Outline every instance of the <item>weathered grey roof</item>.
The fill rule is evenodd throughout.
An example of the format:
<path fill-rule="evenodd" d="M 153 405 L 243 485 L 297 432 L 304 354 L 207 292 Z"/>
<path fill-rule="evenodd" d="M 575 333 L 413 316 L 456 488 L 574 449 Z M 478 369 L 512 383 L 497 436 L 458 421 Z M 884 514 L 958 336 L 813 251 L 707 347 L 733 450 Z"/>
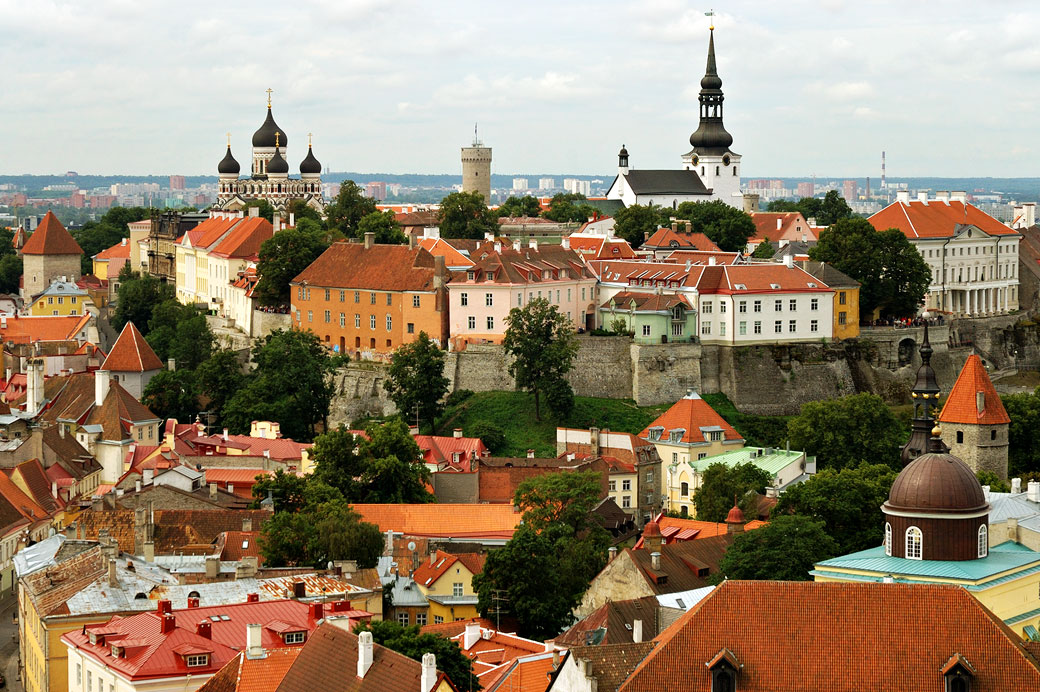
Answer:
<path fill-rule="evenodd" d="M 179 584 L 172 574 L 156 568 L 141 568 L 141 561 L 134 560 L 135 567 L 142 570 L 139 574 L 125 568 L 126 555 L 121 555 L 117 571 L 118 586 L 110 586 L 106 574 L 70 598 L 66 603 L 72 616 L 130 611 L 147 611 L 156 609 L 156 601 L 163 599 L 171 601 L 173 609 L 187 609 L 189 595 L 198 597 L 200 606 L 227 605 L 246 602 L 249 594 L 260 594 L 261 600 L 274 600 L 278 598 L 261 592 L 259 579 L 251 578 L 212 583 L 194 584 Z"/>
<path fill-rule="evenodd" d="M 26 548 L 14 555 L 13 560 L 17 577 L 21 578 L 40 569 L 57 564 L 55 557 L 67 538 L 63 534 L 57 534 Z M 89 549 L 89 544 L 84 549 Z"/>
<path fill-rule="evenodd" d="M 705 186 L 697 173 L 691 170 L 630 170 L 625 176 L 625 180 L 636 195 L 672 193 L 691 195 L 709 195 L 710 191 Z"/>
<path fill-rule="evenodd" d="M 831 265 L 823 262 L 808 261 L 798 263 L 805 271 L 824 282 L 828 287 L 835 288 L 840 288 L 844 287 L 853 288 L 861 286 L 860 282 L 850 277 Z"/>
<path fill-rule="evenodd" d="M 478 597 L 475 595 L 466 595 L 460 596 L 431 594 L 426 597 L 428 601 L 432 601 L 442 605 L 476 605 L 478 602 Z"/>
<path fill-rule="evenodd" d="M 156 564 L 173 574 L 202 573 L 206 572 L 206 563 L 208 555 L 156 555 L 154 559 Z M 234 573 L 239 563 L 235 561 L 219 561 L 219 573 Z"/>
<path fill-rule="evenodd" d="M 395 607 L 414 606 L 427 606 L 427 600 L 413 580 L 409 577 L 398 577 L 394 583 L 392 591 L 392 602 Z"/>
<path fill-rule="evenodd" d="M 1028 501 L 1026 492 L 1016 493 L 1004 493 L 990 492 L 989 501 L 991 506 L 989 518 L 990 523 L 1006 522 L 1009 517 L 1021 520 L 1040 515 L 1040 503 Z"/>
<path fill-rule="evenodd" d="M 656 596 L 657 601 L 662 607 L 673 608 L 685 611 L 687 610 L 711 593 L 715 587 L 713 586 L 708 586 L 690 590 L 666 594 L 660 594 Z"/>

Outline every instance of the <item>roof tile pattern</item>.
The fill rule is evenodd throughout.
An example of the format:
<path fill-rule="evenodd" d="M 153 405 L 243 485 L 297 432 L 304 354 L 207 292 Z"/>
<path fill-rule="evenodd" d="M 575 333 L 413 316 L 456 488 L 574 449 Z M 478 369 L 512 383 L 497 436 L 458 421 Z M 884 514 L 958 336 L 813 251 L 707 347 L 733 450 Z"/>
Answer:
<path fill-rule="evenodd" d="M 327 287 L 390 291 L 432 291 L 434 287 L 435 264 L 433 255 L 420 248 L 411 249 L 402 245 L 386 245 L 376 244 L 367 250 L 362 243 L 337 242 L 332 245 L 300 274 L 291 283 Z"/>
<path fill-rule="evenodd" d="M 650 431 L 656 428 L 661 428 L 660 437 L 661 442 L 667 442 L 671 431 L 682 430 L 681 442 L 686 443 L 703 443 L 707 441 L 701 428 L 720 428 L 726 441 L 735 441 L 743 439 L 708 403 L 695 393 L 691 393 L 677 402 L 639 434 L 640 438 L 650 440 Z"/>
<path fill-rule="evenodd" d="M 974 425 L 998 425 L 1010 423 L 1010 419 L 979 356 L 973 353 L 967 359 L 937 419 L 942 423 L 954 423 Z"/>
<path fill-rule="evenodd" d="M 772 692 L 776 690 L 826 690 L 833 692 L 868 690 L 901 690 L 907 692 L 931 692 L 944 689 L 941 668 L 955 654 L 960 654 L 975 668 L 974 690 L 1017 690 L 1040 689 L 1040 669 L 1014 633 L 963 588 L 935 585 L 743 581 L 726 581 L 657 638 L 655 647 L 620 688 L 621 692 L 655 692 L 678 689 L 706 692 L 711 688 L 705 665 L 726 648 L 741 665 L 736 688 L 742 692 Z M 762 614 L 769 612 L 770 627 L 762 627 Z"/>
<path fill-rule="evenodd" d="M 137 373 L 161 369 L 163 364 L 133 322 L 127 322 L 100 369 L 115 372 L 133 372 Z"/>
<path fill-rule="evenodd" d="M 354 510 L 359 513 L 364 521 L 376 524 L 382 532 L 391 530 L 409 535 L 445 537 L 477 537 L 488 536 L 511 537 L 516 527 L 520 524 L 522 517 L 510 504 L 437 504 L 353 504 Z"/>
<path fill-rule="evenodd" d="M 52 212 L 48 211 L 43 220 L 22 248 L 22 253 L 30 255 L 83 255 L 82 249 Z"/>
<path fill-rule="evenodd" d="M 893 203 L 867 219 L 879 231 L 898 227 L 909 239 L 953 237 L 958 231 L 958 227 L 965 224 L 970 224 L 990 235 L 1015 235 L 1017 232 L 969 203 L 957 201 L 944 202 L 935 200 L 925 203 L 918 201 Z"/>

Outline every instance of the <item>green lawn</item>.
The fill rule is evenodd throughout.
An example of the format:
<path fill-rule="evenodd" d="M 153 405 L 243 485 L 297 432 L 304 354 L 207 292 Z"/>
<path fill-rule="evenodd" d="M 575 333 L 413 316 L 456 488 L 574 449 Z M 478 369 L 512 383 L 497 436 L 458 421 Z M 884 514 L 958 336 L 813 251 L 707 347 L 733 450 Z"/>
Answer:
<path fill-rule="evenodd" d="M 479 421 L 489 421 L 503 429 L 506 439 L 506 448 L 498 453 L 503 456 L 524 456 L 529 448 L 541 457 L 555 457 L 556 426 L 587 429 L 593 426 L 614 431 L 638 434 L 669 406 L 639 407 L 631 400 L 624 400 L 576 397 L 574 410 L 565 422 L 554 421 L 543 405 L 542 421 L 535 420 L 533 396 L 522 392 L 495 391 L 476 393 L 457 406 L 449 408 L 438 422 L 437 434 L 451 435 L 454 428 L 462 428 L 465 435 L 469 436 L 469 428 Z"/>

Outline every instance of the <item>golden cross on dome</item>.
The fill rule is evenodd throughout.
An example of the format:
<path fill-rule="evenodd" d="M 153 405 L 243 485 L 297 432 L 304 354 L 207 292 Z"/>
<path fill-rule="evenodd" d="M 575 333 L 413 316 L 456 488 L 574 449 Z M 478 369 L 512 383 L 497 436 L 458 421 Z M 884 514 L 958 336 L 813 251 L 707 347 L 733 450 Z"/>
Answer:
<path fill-rule="evenodd" d="M 709 29 L 713 31 L 714 29 L 714 17 L 716 13 L 712 9 L 705 13 L 705 16 L 708 16 L 710 19 L 710 25 Z"/>
<path fill-rule="evenodd" d="M 276 145 L 276 149 L 279 145 L 279 142 L 280 132 L 276 131 L 275 135 Z"/>
<path fill-rule="evenodd" d="M 271 95 L 273 91 L 270 87 L 266 90 L 267 96 L 268 94 L 267 101 L 267 105 L 270 110 L 271 106 Z"/>
<path fill-rule="evenodd" d="M 230 147 L 230 143 L 231 133 L 229 132 L 226 133 L 227 139 L 227 146 Z"/>
<path fill-rule="evenodd" d="M 312 133 L 308 133 L 308 143 L 309 149 L 312 145 L 312 139 L 313 135 Z"/>

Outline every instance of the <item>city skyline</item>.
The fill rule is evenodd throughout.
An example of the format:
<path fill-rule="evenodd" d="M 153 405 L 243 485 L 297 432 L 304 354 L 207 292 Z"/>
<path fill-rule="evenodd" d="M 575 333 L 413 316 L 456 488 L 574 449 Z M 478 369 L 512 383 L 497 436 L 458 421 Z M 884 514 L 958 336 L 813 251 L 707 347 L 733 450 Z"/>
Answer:
<path fill-rule="evenodd" d="M 228 130 L 236 158 L 248 161 L 250 137 L 263 120 L 268 87 L 274 90 L 274 114 L 290 139 L 289 164 L 294 175 L 305 154 L 306 133 L 314 132 L 314 153 L 329 169 L 397 173 L 461 173 L 458 149 L 470 142 L 474 120 L 485 143 L 494 148 L 494 174 L 555 170 L 595 176 L 613 169 L 620 144 L 626 144 L 636 168 L 677 168 L 697 121 L 697 95 L 707 44 L 710 6 L 662 0 L 631 7 L 618 3 L 532 4 L 528 23 L 509 11 L 489 16 L 479 3 L 459 3 L 444 7 L 403 1 L 391 7 L 368 0 L 340 3 L 315 0 L 294 7 L 256 2 L 246 16 L 240 9 L 185 3 L 176 14 L 113 0 L 88 5 L 48 2 L 21 4 L 0 0 L 12 37 L 0 50 L 9 71 L 0 116 L 17 135 L 7 147 L 1 174 L 64 172 L 134 175 L 161 172 L 214 176 Z M 805 1 L 777 6 L 738 1 L 716 11 L 716 47 L 734 150 L 744 155 L 744 177 L 880 176 L 880 150 L 888 151 L 888 176 L 1035 176 L 1028 126 L 1040 106 L 1031 84 L 1040 69 L 1040 50 L 1031 45 L 1028 28 L 1040 12 L 1024 2 L 1005 2 L 998 11 L 958 2 L 946 4 L 942 16 L 916 6 Z"/>

